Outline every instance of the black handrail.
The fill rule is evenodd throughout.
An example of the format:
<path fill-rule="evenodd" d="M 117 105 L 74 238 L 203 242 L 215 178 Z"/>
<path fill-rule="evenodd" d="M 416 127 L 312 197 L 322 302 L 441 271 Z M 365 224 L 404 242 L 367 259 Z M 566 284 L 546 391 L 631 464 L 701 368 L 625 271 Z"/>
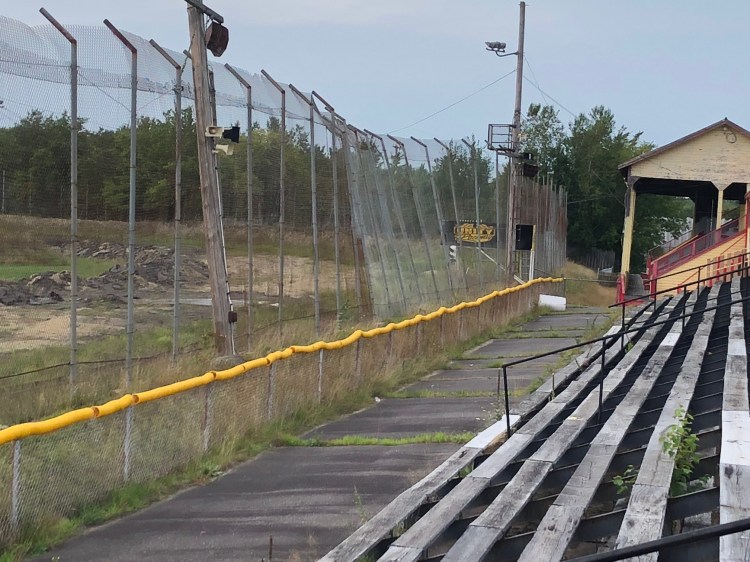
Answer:
<path fill-rule="evenodd" d="M 595 554 L 574 558 L 569 562 L 614 562 L 654 552 L 660 552 L 666 549 L 713 538 L 750 530 L 750 517 L 738 520 L 665 537 L 636 545 L 625 547 L 607 552 Z"/>
<path fill-rule="evenodd" d="M 711 307 L 705 307 L 696 311 L 694 306 L 691 312 L 679 316 L 671 317 L 666 320 L 656 321 L 648 325 L 644 325 L 626 330 L 621 330 L 614 334 L 606 335 L 593 339 L 524 358 L 504 363 L 498 369 L 498 379 L 497 386 L 499 395 L 501 371 L 503 381 L 506 418 L 506 438 L 510 438 L 511 432 L 507 369 L 514 366 L 592 344 L 602 342 L 602 350 L 593 355 L 590 361 L 583 364 L 581 368 L 587 368 L 597 359 L 601 357 L 602 367 L 599 379 L 599 415 L 601 419 L 601 405 L 603 398 L 603 388 L 607 341 L 608 339 L 612 340 L 609 347 L 619 338 L 623 342 L 626 334 L 643 331 L 649 328 L 675 322 L 682 319 L 684 324 L 684 320 L 696 314 L 700 314 L 735 304 L 750 301 L 750 297 L 746 297 Z"/>
<path fill-rule="evenodd" d="M 700 287 L 700 283 L 709 281 L 739 272 L 743 272 L 743 277 L 745 277 L 748 270 L 750 270 L 750 263 L 747 264 L 731 272 L 720 273 L 713 276 L 702 279 L 700 277 L 700 272 L 697 280 L 684 283 L 671 288 L 661 290 L 650 293 L 648 296 L 653 299 L 654 308 L 656 305 L 656 296 L 659 295 L 672 292 L 681 289 L 685 290 L 689 285 L 698 284 L 698 290 Z M 608 306 L 608 308 L 612 308 L 616 306 L 622 307 L 622 319 L 621 324 L 624 328 L 625 308 L 626 304 L 637 301 L 643 300 L 644 296 L 639 296 L 616 303 Z M 707 267 L 705 266 L 697 266 L 700 267 Z M 690 270 L 682 270 L 686 271 Z"/>

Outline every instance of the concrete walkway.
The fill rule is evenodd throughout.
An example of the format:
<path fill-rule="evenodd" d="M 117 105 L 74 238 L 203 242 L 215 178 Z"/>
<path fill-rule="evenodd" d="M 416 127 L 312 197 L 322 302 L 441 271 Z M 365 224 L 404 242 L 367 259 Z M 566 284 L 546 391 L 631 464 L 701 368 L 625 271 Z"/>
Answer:
<path fill-rule="evenodd" d="M 412 485 L 458 449 L 460 444 L 431 443 L 390 446 L 292 447 L 271 449 L 205 486 L 191 488 L 138 513 L 91 530 L 34 560 L 82 561 L 206 561 L 315 560 L 335 546 L 402 491 Z M 497 365 L 506 360 L 574 344 L 591 326 L 602 326 L 608 321 L 605 309 L 572 308 L 567 312 L 542 316 L 500 339 L 486 342 L 439 371 L 403 390 L 403 398 L 381 398 L 371 407 L 319 427 L 305 436 L 331 440 L 345 435 L 401 438 L 427 433 L 478 432 L 496 420 Z M 511 369 L 509 384 L 514 400 L 558 359 L 553 357 Z"/>

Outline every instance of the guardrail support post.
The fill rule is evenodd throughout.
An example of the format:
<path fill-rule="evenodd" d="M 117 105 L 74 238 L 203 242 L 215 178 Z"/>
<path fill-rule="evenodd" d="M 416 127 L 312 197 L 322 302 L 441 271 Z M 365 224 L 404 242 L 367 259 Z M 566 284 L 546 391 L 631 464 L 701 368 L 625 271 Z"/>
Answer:
<path fill-rule="evenodd" d="M 276 364 L 274 363 L 270 365 L 268 375 L 267 405 L 267 419 L 269 422 L 272 418 L 273 412 L 273 408 L 275 385 L 275 374 Z"/>
<path fill-rule="evenodd" d="M 319 350 L 318 371 L 318 404 L 322 403 L 323 391 L 324 364 L 324 349 Z"/>
<path fill-rule="evenodd" d="M 361 381 L 362 376 L 361 361 L 361 339 L 356 341 L 355 354 L 355 375 L 358 382 Z"/>
<path fill-rule="evenodd" d="M 210 441 L 212 415 L 212 392 L 213 384 L 208 384 L 205 389 L 204 407 L 203 426 L 203 432 L 202 445 L 204 454 L 208 449 Z"/>
<path fill-rule="evenodd" d="M 20 472 L 21 452 L 21 440 L 16 440 L 13 444 L 12 469 L 12 485 L 11 508 L 11 527 L 14 535 L 18 532 L 20 525 L 20 483 L 21 476 Z"/>
<path fill-rule="evenodd" d="M 124 451 L 123 474 L 123 480 L 126 482 L 130 481 L 132 442 L 132 435 L 134 408 L 131 406 L 125 410 L 125 428 L 124 443 L 123 447 Z"/>
<path fill-rule="evenodd" d="M 388 358 L 387 360 L 389 363 L 393 361 L 393 331 L 388 332 L 387 352 Z"/>
<path fill-rule="evenodd" d="M 445 347 L 444 346 L 444 314 L 439 317 L 439 340 L 441 348 Z"/>

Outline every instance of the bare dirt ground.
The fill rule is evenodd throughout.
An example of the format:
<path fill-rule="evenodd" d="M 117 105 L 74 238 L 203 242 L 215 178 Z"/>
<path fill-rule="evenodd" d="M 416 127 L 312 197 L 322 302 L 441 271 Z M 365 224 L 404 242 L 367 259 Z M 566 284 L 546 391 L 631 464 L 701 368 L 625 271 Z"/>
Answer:
<path fill-rule="evenodd" d="M 67 344 L 70 336 L 70 273 L 64 272 L 46 272 L 18 281 L 0 281 L 0 306 L 3 310 L 3 322 L 0 328 L 0 353 Z M 123 332 L 127 299 L 127 248 L 120 244 L 82 242 L 79 256 L 115 260 L 118 264 L 97 277 L 79 280 L 80 303 L 77 326 L 78 337 L 85 339 Z M 171 249 L 158 246 L 137 247 L 135 258 L 135 308 L 153 313 L 170 314 L 173 294 L 174 256 Z M 199 253 L 188 251 L 181 259 L 181 299 L 206 299 L 210 297 L 207 264 Z M 288 255 L 284 262 L 284 293 L 286 298 L 301 299 L 313 295 L 313 259 Z M 277 256 L 254 255 L 254 296 L 257 301 L 271 303 L 278 299 L 279 260 Z M 244 296 L 247 285 L 248 261 L 246 257 L 229 257 L 228 262 L 230 285 L 234 298 Z M 334 262 L 323 261 L 320 266 L 319 287 L 321 293 L 336 291 L 336 271 Z M 345 291 L 353 286 L 353 267 L 343 267 L 341 284 Z"/>

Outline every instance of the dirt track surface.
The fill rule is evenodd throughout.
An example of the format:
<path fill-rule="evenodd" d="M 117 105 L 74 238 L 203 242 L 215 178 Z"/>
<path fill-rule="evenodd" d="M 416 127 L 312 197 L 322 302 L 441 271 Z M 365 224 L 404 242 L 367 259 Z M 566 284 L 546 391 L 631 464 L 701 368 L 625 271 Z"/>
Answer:
<path fill-rule="evenodd" d="M 0 306 L 3 310 L 4 321 L 0 331 L 0 352 L 42 347 L 48 345 L 64 345 L 69 341 L 71 276 L 68 271 L 48 271 L 17 281 L 0 281 Z M 81 257 L 113 261 L 117 264 L 97 277 L 79 279 L 79 298 L 78 335 L 83 338 L 122 332 L 127 299 L 127 249 L 125 245 L 110 243 L 93 243 L 83 241 L 77 254 Z M 174 252 L 170 248 L 158 246 L 136 247 L 134 284 L 137 310 L 146 304 L 170 314 L 174 277 Z M 194 249 L 187 249 L 181 259 L 181 294 L 183 298 L 206 298 L 210 296 L 208 269 L 202 254 Z M 304 298 L 313 294 L 313 260 L 305 257 L 287 256 L 285 260 L 284 296 L 294 299 Z M 278 297 L 279 258 L 269 255 L 254 255 L 254 294 L 257 299 L 273 301 Z M 247 284 L 248 259 L 230 256 L 228 260 L 229 278 L 233 296 L 244 295 Z M 320 264 L 320 291 L 334 291 L 336 286 L 335 263 L 325 261 Z M 353 274 L 350 267 L 342 271 L 342 285 L 351 287 Z"/>

